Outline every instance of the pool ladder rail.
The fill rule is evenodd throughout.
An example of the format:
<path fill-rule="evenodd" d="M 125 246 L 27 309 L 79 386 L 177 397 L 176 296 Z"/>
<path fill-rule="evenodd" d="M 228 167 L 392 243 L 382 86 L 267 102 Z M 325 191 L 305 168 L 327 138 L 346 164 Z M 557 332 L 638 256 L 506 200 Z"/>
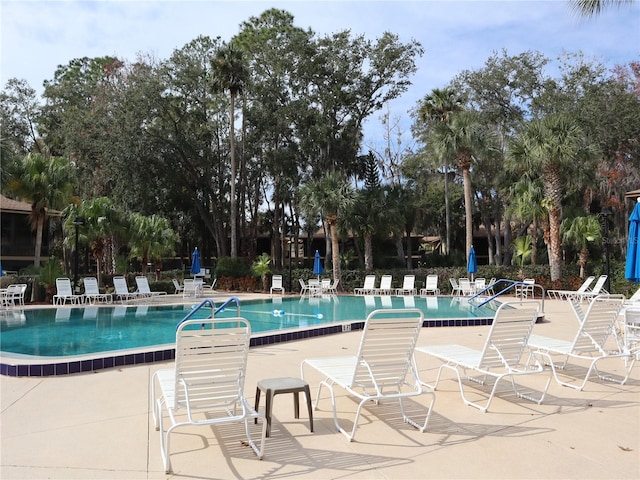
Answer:
<path fill-rule="evenodd" d="M 542 301 L 541 306 L 541 311 L 544 312 L 544 308 L 545 290 L 543 286 L 538 284 L 531 284 L 520 281 L 517 281 L 509 279 L 503 279 L 501 278 L 486 287 L 469 298 L 469 303 L 472 303 L 473 300 L 481 296 L 485 292 L 493 290 L 496 285 L 500 283 L 507 283 L 507 286 L 497 293 L 494 294 L 476 306 L 480 307 L 483 306 L 494 299 L 518 286 L 522 286 L 533 287 L 534 289 L 539 288 L 541 291 L 541 297 Z"/>
<path fill-rule="evenodd" d="M 237 316 L 240 317 L 240 301 L 238 297 L 232 296 L 220 305 L 221 306 L 216 307 L 215 303 L 212 299 L 208 298 L 201 301 L 198 305 L 194 306 L 190 312 L 177 324 L 176 329 L 184 322 L 190 319 L 200 310 L 205 307 L 209 307 L 212 311 L 212 317 L 224 310 L 228 306 L 232 303 L 236 303 L 237 312 Z"/>

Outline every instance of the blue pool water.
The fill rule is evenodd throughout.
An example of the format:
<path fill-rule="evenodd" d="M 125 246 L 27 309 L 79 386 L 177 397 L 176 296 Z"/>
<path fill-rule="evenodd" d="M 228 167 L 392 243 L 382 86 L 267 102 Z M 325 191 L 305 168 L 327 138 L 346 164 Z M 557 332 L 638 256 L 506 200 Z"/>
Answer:
<path fill-rule="evenodd" d="M 171 344 L 175 342 L 176 325 L 192 310 L 193 306 L 130 306 L 69 307 L 0 312 L 0 352 L 33 356 L 71 356 Z M 466 298 L 438 297 L 392 297 L 337 296 L 317 298 L 278 298 L 243 302 L 240 307 L 240 315 L 250 321 L 253 333 L 280 332 L 315 327 L 339 322 L 362 321 L 374 309 L 417 307 L 424 311 L 426 319 L 469 319 L 492 318 L 498 305 L 489 304 L 481 308 L 474 307 Z M 237 315 L 237 307 L 233 304 L 215 317 L 233 317 Z M 194 318 L 205 318 L 210 315 L 211 309 L 204 308 L 194 314 Z"/>

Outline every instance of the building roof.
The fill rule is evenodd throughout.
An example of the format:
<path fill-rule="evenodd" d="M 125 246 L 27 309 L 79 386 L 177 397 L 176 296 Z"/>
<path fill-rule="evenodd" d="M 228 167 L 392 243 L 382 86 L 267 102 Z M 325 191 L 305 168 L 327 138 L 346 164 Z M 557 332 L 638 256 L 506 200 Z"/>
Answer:
<path fill-rule="evenodd" d="M 0 211 L 4 213 L 12 213 L 29 214 L 32 209 L 31 203 L 27 202 L 19 201 L 14 199 L 10 199 L 1 194 L 0 195 Z M 57 210 L 51 209 L 47 209 L 47 214 L 53 216 L 61 216 L 61 212 Z"/>
<path fill-rule="evenodd" d="M 23 213 L 27 213 L 27 214 L 31 212 L 31 204 L 29 203 L 7 198 L 3 195 L 0 194 L 0 211 L 4 212 Z"/>

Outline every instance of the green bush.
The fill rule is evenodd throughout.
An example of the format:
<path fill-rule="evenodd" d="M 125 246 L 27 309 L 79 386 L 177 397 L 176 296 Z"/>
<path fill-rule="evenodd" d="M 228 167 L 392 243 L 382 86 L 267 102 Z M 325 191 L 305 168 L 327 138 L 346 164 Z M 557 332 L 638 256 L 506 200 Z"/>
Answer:
<path fill-rule="evenodd" d="M 245 258 L 220 257 L 216 267 L 216 277 L 219 278 L 224 277 L 241 278 L 252 275 L 250 266 Z"/>

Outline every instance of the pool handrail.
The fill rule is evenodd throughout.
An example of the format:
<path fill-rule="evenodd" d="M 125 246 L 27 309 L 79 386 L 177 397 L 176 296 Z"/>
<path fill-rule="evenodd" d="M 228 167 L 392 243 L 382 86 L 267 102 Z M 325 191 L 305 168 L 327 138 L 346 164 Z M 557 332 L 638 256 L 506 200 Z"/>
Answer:
<path fill-rule="evenodd" d="M 222 303 L 219 307 L 215 308 L 214 315 L 214 316 L 224 310 L 230 303 L 235 302 L 237 310 L 237 315 L 239 318 L 240 314 L 240 301 L 238 297 L 236 296 L 230 296 L 226 301 Z"/>
<path fill-rule="evenodd" d="M 177 324 L 176 329 L 184 322 L 190 319 L 203 307 L 208 306 L 213 310 L 213 317 L 219 313 L 227 307 L 230 303 L 235 302 L 237 309 L 237 316 L 240 316 L 240 301 L 238 297 L 232 296 L 224 302 L 220 306 L 216 307 L 215 302 L 211 298 L 207 298 L 202 301 L 197 305 Z"/>
<path fill-rule="evenodd" d="M 524 285 L 535 288 L 539 287 L 541 291 L 541 297 L 542 301 L 541 306 L 541 311 L 544 312 L 545 289 L 542 285 L 536 284 L 529 284 L 524 282 L 501 278 L 497 280 L 490 285 L 487 285 L 486 287 L 469 298 L 469 304 L 474 299 L 482 294 L 487 291 L 492 290 L 494 286 L 501 282 L 506 282 L 509 284 L 504 288 L 476 306 L 481 307 L 493 300 L 497 297 L 511 290 L 517 286 Z"/>

